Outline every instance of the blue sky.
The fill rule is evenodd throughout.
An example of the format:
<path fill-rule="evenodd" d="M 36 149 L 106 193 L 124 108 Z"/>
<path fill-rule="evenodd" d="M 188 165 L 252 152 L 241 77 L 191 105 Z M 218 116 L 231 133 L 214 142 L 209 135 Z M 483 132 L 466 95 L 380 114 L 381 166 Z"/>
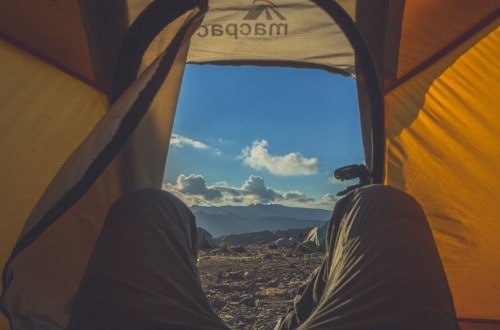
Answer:
<path fill-rule="evenodd" d="M 267 203 L 331 209 L 335 200 L 334 195 L 346 185 L 331 179 L 333 170 L 344 165 L 364 162 L 363 156 L 355 82 L 353 78 L 336 75 L 320 70 L 246 66 L 187 65 L 180 94 L 164 179 L 165 187 L 187 193 L 178 195 L 188 204 L 200 204 L 204 201 L 211 205 L 242 205 L 258 203 Z"/>

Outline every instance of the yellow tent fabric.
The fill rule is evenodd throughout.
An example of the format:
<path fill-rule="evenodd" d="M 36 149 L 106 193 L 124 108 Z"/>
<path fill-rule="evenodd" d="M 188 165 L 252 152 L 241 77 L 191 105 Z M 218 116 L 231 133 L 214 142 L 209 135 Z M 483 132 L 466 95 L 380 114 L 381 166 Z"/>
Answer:
<path fill-rule="evenodd" d="M 420 202 L 429 218 L 454 296 L 458 316 L 467 319 L 496 319 L 500 313 L 498 301 L 500 294 L 500 284 L 494 274 L 500 274 L 500 253 L 497 236 L 500 230 L 498 203 L 500 199 L 500 179 L 495 171 L 500 165 L 500 120 L 498 91 L 500 87 L 500 64 L 497 59 L 500 55 L 500 31 L 497 20 L 465 44 L 410 80 L 399 86 L 386 96 L 387 130 L 387 183 L 408 192 Z"/>
<path fill-rule="evenodd" d="M 0 107 L 2 111 L 0 149 L 2 169 L 0 173 L 2 209 L 2 222 L 3 228 L 0 232 L 0 260 L 5 262 L 19 234 L 24 222 L 45 189 L 62 165 L 77 146 L 83 141 L 90 131 L 106 112 L 109 106 L 108 98 L 102 93 L 0 39 L 0 52 L 2 60 L 0 64 L 1 85 L 0 92 Z M 25 95 L 33 95 L 28 99 Z"/>
<path fill-rule="evenodd" d="M 93 69 L 89 45 L 78 1 L 54 2 L 50 4 L 45 1 L 22 1 L 4 1 L 1 5 L 0 29 L 3 34 L 15 39 L 17 43 L 27 46 L 36 53 L 41 54 L 47 59 L 64 67 L 69 68 L 85 79 L 94 80 L 96 75 Z"/>
<path fill-rule="evenodd" d="M 2 294 L 3 307 L 11 316 L 11 325 L 15 328 L 33 328 L 35 321 L 65 327 L 72 297 L 75 292 L 109 206 L 125 191 L 142 187 L 161 186 L 167 147 L 186 56 L 189 37 L 196 26 L 199 10 L 185 12 L 163 29 L 154 42 L 155 47 L 146 50 L 140 68 L 142 74 L 113 105 L 109 110 L 108 96 L 52 66 L 28 55 L 4 41 L 2 49 L 16 54 L 1 62 L 12 72 L 11 77 L 18 75 L 26 80 L 11 88 L 10 92 L 24 82 L 26 88 L 19 91 L 19 98 L 8 97 L 9 90 L 4 87 L 6 105 L 13 104 L 9 112 L 1 112 L 16 119 L 19 123 L 5 141 L 5 157 L 10 157 L 25 144 L 27 163 L 33 167 L 28 171 L 40 176 L 40 188 L 26 194 L 11 194 L 12 198 L 29 199 L 24 213 L 7 199 L 10 214 L 15 213 L 16 217 L 2 234 L 10 237 L 1 250 L 4 264 L 24 223 L 20 238 L 24 239 L 31 234 L 60 200 L 73 193 L 75 183 L 86 178 L 97 158 L 103 156 L 116 137 L 134 128 L 127 128 L 131 110 L 149 109 L 135 129 L 135 133 L 95 183 L 82 192 L 81 199 L 54 224 L 38 235 L 37 239 L 13 259 L 6 271 L 15 276 L 8 275 L 8 290 Z M 13 189 L 18 192 L 32 188 L 29 181 L 17 179 L 17 159 L 13 159 L 9 178 L 2 176 L 2 180 L 11 180 Z M 34 147 L 43 142 L 48 144 L 40 146 L 40 163 L 35 158 Z M 28 68 L 28 72 L 12 65 L 15 61 Z M 46 162 L 47 169 L 42 173 L 36 169 Z M 54 155 L 49 154 L 50 143 L 55 144 Z M 34 62 L 39 67 L 27 66 L 29 62 L 23 56 Z M 25 117 L 18 115 L 25 109 L 30 110 Z M 8 327 L 3 317 L 0 329 Z M 156 88 L 153 94 L 144 92 Z M 24 139 L 16 137 L 26 132 Z M 2 194 L 8 195 L 10 191 L 2 190 Z M 37 97 L 28 97 L 31 93 Z"/>
<path fill-rule="evenodd" d="M 109 205 L 125 191 L 140 187 L 160 186 L 184 63 L 248 64 L 319 68 L 357 78 L 366 163 L 377 179 L 408 192 L 421 203 L 431 223 L 456 304 L 457 314 L 465 328 L 478 329 L 481 323 L 500 330 L 500 287 L 495 280 L 500 270 L 498 206 L 500 182 L 496 173 L 500 163 L 499 84 L 499 0 L 355 0 L 321 1 L 295 0 L 247 1 L 214 0 L 206 1 L 115 0 L 90 2 L 83 0 L 57 1 L 20 0 L 0 2 L 0 198 L 0 259 L 3 267 L 14 248 L 14 256 L 4 273 L 2 305 L 17 326 L 27 326 L 17 316 L 38 316 L 47 322 L 64 327 L 72 298 Z M 0 318 L 0 329 L 7 327 L 6 319 Z"/>
<path fill-rule="evenodd" d="M 499 1 L 495 0 L 470 1 L 466 0 L 442 0 L 438 2 L 431 0 L 414 1 L 405 1 L 405 5 L 402 23 L 400 46 L 398 59 L 397 74 L 399 79 L 429 59 L 456 42 L 456 40 L 486 18 L 492 16 L 498 16 Z"/>

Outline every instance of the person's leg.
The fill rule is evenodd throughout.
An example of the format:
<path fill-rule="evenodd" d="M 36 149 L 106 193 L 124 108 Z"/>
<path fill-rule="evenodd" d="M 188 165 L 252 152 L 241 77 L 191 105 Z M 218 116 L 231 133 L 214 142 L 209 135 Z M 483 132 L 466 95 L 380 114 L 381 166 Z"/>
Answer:
<path fill-rule="evenodd" d="M 196 232 L 194 216 L 182 202 L 167 192 L 157 189 L 143 189 L 126 194 L 111 207 L 73 304 L 68 329 L 228 329 L 212 309 L 201 287 L 196 266 Z"/>
<path fill-rule="evenodd" d="M 295 300 L 295 308 L 277 325 L 278 329 L 458 329 L 452 299 L 445 274 L 426 218 L 421 208 L 413 198 L 402 192 L 390 187 L 379 185 L 373 185 L 357 189 L 338 202 L 333 213 L 327 241 L 327 257 L 322 267 L 302 290 Z M 302 306 L 306 306 L 310 311 L 304 315 Z"/>

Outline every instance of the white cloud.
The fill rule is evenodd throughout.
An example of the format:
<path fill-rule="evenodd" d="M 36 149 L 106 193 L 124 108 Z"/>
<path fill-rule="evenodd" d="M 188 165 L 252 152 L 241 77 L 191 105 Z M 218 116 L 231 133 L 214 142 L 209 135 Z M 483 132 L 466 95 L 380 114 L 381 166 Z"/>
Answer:
<path fill-rule="evenodd" d="M 321 203 L 327 205 L 331 205 L 333 209 L 333 206 L 336 202 L 338 199 L 338 197 L 332 194 L 329 193 L 322 196 L 321 201 Z"/>
<path fill-rule="evenodd" d="M 284 194 L 285 199 L 288 201 L 292 201 L 302 203 L 307 203 L 316 201 L 312 198 L 308 197 L 303 193 L 298 191 L 294 191 L 292 192 L 288 192 Z"/>
<path fill-rule="evenodd" d="M 184 193 L 191 195 L 195 195 L 200 197 L 207 201 L 214 201 L 221 200 L 223 197 L 219 190 L 207 187 L 204 177 L 200 175 L 191 174 L 188 176 L 181 174 L 177 179 L 174 188 Z"/>
<path fill-rule="evenodd" d="M 173 133 L 170 140 L 170 145 L 180 147 L 187 145 L 197 149 L 208 149 L 209 147 L 205 144 L 199 141 L 194 140 L 190 138 Z"/>
<path fill-rule="evenodd" d="M 330 198 L 324 196 L 321 200 L 316 200 L 299 191 L 281 192 L 266 186 L 265 180 L 261 177 L 252 175 L 239 187 L 231 186 L 225 181 L 218 182 L 213 185 L 208 185 L 204 177 L 200 175 L 193 174 L 187 175 L 181 174 L 177 179 L 175 185 L 164 184 L 164 189 L 172 193 L 189 205 L 241 205 L 278 203 L 289 206 L 317 208 L 332 209 L 335 202 L 335 198 L 332 194 Z"/>
<path fill-rule="evenodd" d="M 343 181 L 339 179 L 335 178 L 334 174 L 332 174 L 331 177 L 328 178 L 328 182 L 330 183 L 344 188 L 350 185 L 355 184 L 355 181 L 347 180 Z"/>
<path fill-rule="evenodd" d="M 256 202 L 260 203 L 264 203 L 275 202 L 284 198 L 272 189 L 267 187 L 266 186 L 263 178 L 256 176 L 251 175 L 247 181 L 242 185 L 241 190 L 244 195 L 251 196 L 255 197 Z"/>
<path fill-rule="evenodd" d="M 186 204 L 189 206 L 202 204 L 204 200 L 202 198 L 195 196 L 188 195 L 175 188 L 175 186 L 167 183 L 164 183 L 162 187 L 162 189 L 163 189 L 169 192 L 181 200 Z"/>
<path fill-rule="evenodd" d="M 328 182 L 332 184 L 340 184 L 345 185 L 345 181 L 341 181 L 340 179 L 334 178 L 336 177 L 332 174 L 330 178 L 329 176 Z"/>
<path fill-rule="evenodd" d="M 282 156 L 275 156 L 270 154 L 267 149 L 268 143 L 266 140 L 255 140 L 251 147 L 246 147 L 242 150 L 242 154 L 239 158 L 243 159 L 244 163 L 255 169 L 262 169 L 266 170 L 272 174 L 282 176 L 307 175 L 312 175 L 318 173 L 319 162 L 317 158 L 306 158 L 296 151 Z"/>
<path fill-rule="evenodd" d="M 214 184 L 215 186 L 224 187 L 229 187 L 229 183 L 226 181 L 219 181 Z"/>

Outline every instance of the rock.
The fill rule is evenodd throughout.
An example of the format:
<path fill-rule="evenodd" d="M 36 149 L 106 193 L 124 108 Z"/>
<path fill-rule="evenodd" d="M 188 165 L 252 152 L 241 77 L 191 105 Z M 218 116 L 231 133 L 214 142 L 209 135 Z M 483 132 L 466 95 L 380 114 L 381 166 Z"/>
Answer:
<path fill-rule="evenodd" d="M 224 248 L 228 248 L 231 244 L 231 243 L 228 238 L 223 238 L 219 244 L 220 247 Z"/>
<path fill-rule="evenodd" d="M 211 255 L 224 254 L 230 253 L 229 249 L 227 248 L 229 247 L 224 246 L 223 247 L 215 249 L 214 249 L 209 252 Z"/>
<path fill-rule="evenodd" d="M 255 307 L 256 305 L 256 301 L 254 297 L 248 295 L 248 296 L 243 296 L 239 302 L 241 305 L 245 305 L 251 307 Z"/>
<path fill-rule="evenodd" d="M 232 279 L 235 280 L 243 280 L 244 278 L 244 273 L 240 272 L 231 272 L 227 274 L 227 277 Z"/>
<path fill-rule="evenodd" d="M 244 279 L 247 280 L 255 278 L 255 274 L 254 274 L 250 272 L 246 271 L 243 275 Z"/>
<path fill-rule="evenodd" d="M 235 247 L 231 247 L 230 250 L 231 252 L 242 253 L 247 252 L 247 251 L 244 246 L 233 246 Z"/>
<path fill-rule="evenodd" d="M 220 299 L 213 299 L 211 302 L 211 306 L 216 310 L 221 310 L 226 304 L 226 302 L 224 300 Z"/>
<path fill-rule="evenodd" d="M 268 286 L 271 287 L 278 287 L 280 283 L 280 279 L 276 278 L 268 282 Z"/>
<path fill-rule="evenodd" d="M 298 251 L 304 253 L 309 253 L 318 252 L 318 250 L 316 246 L 313 242 L 307 241 L 308 242 L 303 242 L 298 244 L 296 248 L 297 250 Z"/>
<path fill-rule="evenodd" d="M 221 292 L 222 293 L 226 293 L 231 291 L 232 289 L 232 287 L 228 284 L 220 284 L 218 285 L 213 285 L 213 289 L 214 289 Z"/>
<path fill-rule="evenodd" d="M 231 294 L 229 297 L 230 300 L 235 301 L 240 301 L 241 299 L 241 297 L 237 294 Z"/>

